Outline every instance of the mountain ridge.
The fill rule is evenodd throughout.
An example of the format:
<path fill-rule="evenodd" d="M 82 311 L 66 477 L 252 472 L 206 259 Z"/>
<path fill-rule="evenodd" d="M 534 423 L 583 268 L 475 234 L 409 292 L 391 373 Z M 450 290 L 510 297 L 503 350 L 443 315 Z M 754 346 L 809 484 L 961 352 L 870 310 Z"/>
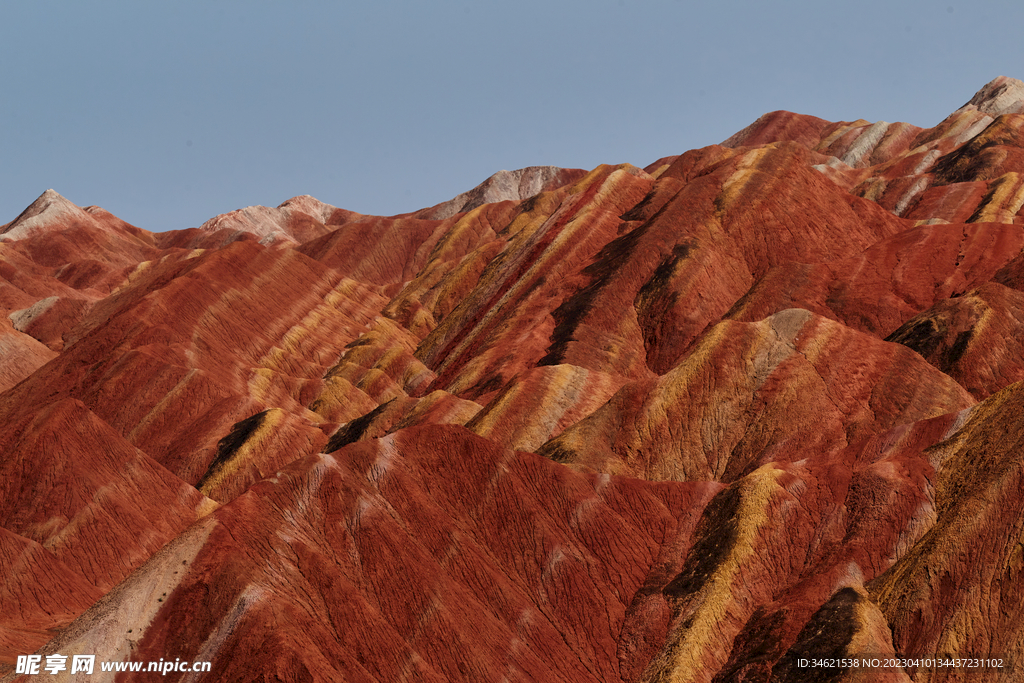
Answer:
<path fill-rule="evenodd" d="M 0 681 L 32 680 L 13 671 L 19 655 L 91 654 L 108 661 L 210 660 L 209 680 L 702 682 L 813 680 L 802 659 L 845 658 L 867 653 L 1021 658 L 1024 596 L 1017 588 L 1024 523 L 1022 477 L 1024 269 L 1024 83 L 1000 76 L 933 128 L 886 122 L 832 122 L 782 111 L 768 113 L 721 144 L 664 157 L 647 166 L 603 165 L 589 171 L 540 167 L 501 172 L 447 202 L 398 216 L 365 216 L 302 195 L 274 207 L 246 207 L 182 231 L 150 234 L 97 207 L 78 208 L 50 189 L 3 229 L 0 239 L 0 440 L 0 615 Z M 964 671 L 913 666 L 879 673 L 879 681 L 954 681 Z M 1010 666 L 975 671 L 978 681 L 1016 681 Z M 828 681 L 867 680 L 850 667 L 827 671 Z"/>

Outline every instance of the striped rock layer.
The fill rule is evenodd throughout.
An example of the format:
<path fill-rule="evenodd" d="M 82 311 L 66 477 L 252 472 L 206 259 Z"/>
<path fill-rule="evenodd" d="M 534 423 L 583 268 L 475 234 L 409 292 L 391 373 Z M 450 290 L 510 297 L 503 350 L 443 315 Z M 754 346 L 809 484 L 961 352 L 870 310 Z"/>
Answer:
<path fill-rule="evenodd" d="M 452 200 L 400 217 L 363 216 L 305 196 L 217 216 L 197 228 L 155 235 L 48 190 L 0 231 L 0 600 L 0 677 L 13 682 L 18 655 L 95 654 L 99 662 L 208 661 L 207 681 L 559 681 L 617 683 L 1020 680 L 1024 646 L 1024 83 L 1000 77 L 934 128 L 866 121 L 832 122 L 782 111 L 767 114 L 723 143 L 662 158 L 643 169 L 625 163 L 586 170 L 539 167 L 502 172 Z M 846 665 L 855 656 L 926 658 L 939 654 L 1001 660 L 1005 666 L 966 670 L 917 664 L 870 670 Z M 146 673 L 74 675 L 65 669 L 52 680 L 149 680 Z M 171 671 L 169 682 L 201 678 Z"/>

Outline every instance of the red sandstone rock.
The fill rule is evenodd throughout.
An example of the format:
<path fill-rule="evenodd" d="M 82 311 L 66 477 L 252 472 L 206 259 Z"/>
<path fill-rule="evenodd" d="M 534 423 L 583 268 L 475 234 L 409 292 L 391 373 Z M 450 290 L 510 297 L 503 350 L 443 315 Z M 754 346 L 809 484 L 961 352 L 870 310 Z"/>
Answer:
<path fill-rule="evenodd" d="M 0 592 L 0 609 L 4 616 L 0 631 L 0 657 L 6 662 L 14 661 L 17 656 L 33 651 L 51 639 L 56 629 L 64 628 L 102 596 L 104 592 L 83 577 L 80 573 L 57 558 L 37 542 L 11 532 L 0 526 L 0 562 L 5 569 L 5 579 Z"/>
<path fill-rule="evenodd" d="M 545 445 L 538 452 L 589 471 L 612 472 L 648 479 L 687 481 L 706 480 L 730 482 L 765 464 L 799 461 L 819 453 L 827 453 L 894 426 L 964 409 L 975 401 L 951 379 L 929 367 L 916 355 L 800 309 L 789 309 L 756 324 L 720 323 L 701 338 L 684 361 L 656 380 L 644 380 L 625 386 L 604 406 Z M 905 377 L 915 376 L 915 387 L 907 387 Z"/>
<path fill-rule="evenodd" d="M 92 304 L 86 299 L 54 296 L 38 301 L 28 308 L 11 312 L 8 316 L 16 329 L 29 335 L 43 343 L 52 350 L 59 351 L 63 349 L 65 336 L 81 319 Z"/>
<path fill-rule="evenodd" d="M 1024 248 L 1024 229 L 1010 224 L 982 224 L 950 225 L 941 224 L 916 227 L 879 241 L 857 256 L 830 263 L 789 263 L 769 270 L 733 307 L 726 317 L 747 321 L 755 321 L 790 307 L 799 307 L 840 321 L 857 329 L 885 337 L 912 317 L 942 299 L 960 295 L 987 282 L 1008 267 L 1011 259 Z"/>
<path fill-rule="evenodd" d="M 991 281 L 977 289 L 954 298 L 941 301 L 926 311 L 908 321 L 886 339 L 906 345 L 919 353 L 933 365 L 955 379 L 978 399 L 983 399 L 1010 384 L 1024 380 L 1024 294 L 1004 287 Z"/>
<path fill-rule="evenodd" d="M 507 201 L 517 202 L 528 199 L 542 192 L 551 191 L 581 179 L 587 172 L 582 169 L 566 169 L 550 166 L 536 166 L 510 171 L 500 171 L 489 178 L 475 188 L 441 204 L 414 213 L 414 217 L 437 220 L 444 220 L 456 214 L 468 212 L 482 205 Z"/>
<path fill-rule="evenodd" d="M 570 365 L 555 365 L 536 368 L 519 375 L 501 390 L 466 426 L 476 433 L 507 447 L 519 450 L 533 451 L 604 404 L 622 386 L 622 378 Z"/>
<path fill-rule="evenodd" d="M 644 172 L 629 166 L 618 168 L 600 167 L 575 184 L 537 197 L 508 225 L 509 242 L 484 271 L 475 287 L 420 345 L 416 355 L 438 375 L 429 389 L 441 388 L 471 400 L 487 399 L 515 374 L 544 362 L 557 335 L 551 312 L 589 280 L 587 269 L 602 247 L 614 239 L 621 222 L 619 216 L 644 198 L 652 183 Z M 635 356 L 608 369 L 617 374 L 627 374 L 636 360 Z M 617 337 L 615 330 L 606 328 L 603 333 Z"/>
<path fill-rule="evenodd" d="M 303 458 L 200 523 L 129 580 L 130 589 L 82 617 L 55 646 L 68 651 L 103 647 L 103 633 L 112 626 L 132 630 L 133 658 L 143 659 L 204 650 L 216 664 L 210 675 L 217 680 L 250 680 L 269 671 L 304 671 L 309 680 L 396 680 L 407 674 L 425 680 L 516 678 L 603 681 L 617 680 L 616 643 L 625 605 L 655 558 L 663 535 L 679 533 L 677 516 L 690 505 L 704 503 L 707 486 L 665 488 L 629 480 L 578 476 L 536 455 L 510 452 L 458 428 L 432 426 L 406 430 L 382 440 L 352 445 L 332 455 Z M 131 595 L 163 595 L 144 615 L 125 621 L 109 619 Z M 280 509 L 302 509 L 297 515 L 282 517 Z M 174 577 L 163 566 L 180 568 Z"/>
<path fill-rule="evenodd" d="M 79 208 L 49 190 L 0 233 L 0 589 L 0 674 L 25 653 L 93 653 L 108 660 L 209 659 L 207 680 L 708 682 L 814 680 L 799 659 L 891 653 L 1023 656 L 1020 582 L 1024 284 L 1024 84 L 1000 77 L 933 129 L 863 120 L 833 123 L 784 111 L 767 115 L 722 144 L 667 156 L 646 167 L 536 168 L 501 173 L 451 201 L 401 217 L 364 216 L 305 197 L 217 216 L 199 228 L 153 236 L 96 207 Z M 848 670 L 829 671 L 830 681 L 960 680 L 962 672 Z M 1014 669 L 974 671 L 971 681 L 1016 681 Z"/>
<path fill-rule="evenodd" d="M 9 320 L 0 322 L 0 391 L 4 391 L 15 385 L 30 375 L 41 366 L 56 356 L 54 352 L 35 339 L 12 328 Z"/>
<path fill-rule="evenodd" d="M 793 141 L 812 148 L 819 140 L 823 129 L 828 125 L 827 121 L 811 116 L 800 115 L 785 111 L 775 111 L 763 115 L 752 124 L 722 143 L 727 147 L 754 146 L 783 141 Z"/>

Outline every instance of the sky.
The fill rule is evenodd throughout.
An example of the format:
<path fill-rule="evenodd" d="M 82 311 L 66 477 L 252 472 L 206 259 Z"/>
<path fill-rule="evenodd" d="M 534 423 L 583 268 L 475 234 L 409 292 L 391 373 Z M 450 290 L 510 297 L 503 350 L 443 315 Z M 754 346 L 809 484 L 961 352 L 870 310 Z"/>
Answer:
<path fill-rule="evenodd" d="M 209 0 L 168 2 L 6 2 L 0 16 L 0 224 L 10 221 L 47 188 L 53 188 L 79 206 L 97 204 L 135 225 L 155 231 L 193 227 L 220 213 L 251 205 L 275 206 L 301 193 L 361 213 L 391 215 L 437 204 L 473 187 L 498 170 L 544 164 L 589 169 L 603 163 L 648 164 L 659 158 L 721 141 L 770 110 L 785 109 L 832 120 L 907 121 L 922 126 L 934 126 L 998 74 L 1024 79 L 1024 4 L 1020 0 L 808 2 L 802 0 L 693 2 L 688 0 L 486 0 L 279 2 Z"/>

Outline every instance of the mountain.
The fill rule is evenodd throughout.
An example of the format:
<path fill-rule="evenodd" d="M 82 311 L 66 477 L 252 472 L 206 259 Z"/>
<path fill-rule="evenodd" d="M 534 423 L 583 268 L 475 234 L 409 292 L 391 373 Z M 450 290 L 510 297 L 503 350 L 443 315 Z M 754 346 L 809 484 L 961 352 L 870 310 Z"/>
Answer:
<path fill-rule="evenodd" d="M 0 231 L 0 555 L 0 681 L 30 681 L 15 669 L 21 655 L 97 655 L 94 676 L 60 671 L 53 680 L 150 680 L 144 671 L 101 672 L 99 662 L 210 662 L 210 672 L 169 671 L 167 681 L 576 681 L 589 683 L 1018 680 L 1024 649 L 1024 345 L 1024 83 L 1000 76 L 935 127 L 859 120 L 837 122 L 781 111 L 766 114 L 719 145 L 667 155 L 645 167 L 605 164 L 589 171 L 541 167 L 499 172 L 469 192 L 416 212 L 391 217 L 360 215 L 305 196 L 217 216 L 193 229 L 154 234 L 48 190 Z M 849 658 L 898 655 L 906 666 L 852 667 Z M 931 666 L 936 654 L 977 658 L 984 667 Z"/>

